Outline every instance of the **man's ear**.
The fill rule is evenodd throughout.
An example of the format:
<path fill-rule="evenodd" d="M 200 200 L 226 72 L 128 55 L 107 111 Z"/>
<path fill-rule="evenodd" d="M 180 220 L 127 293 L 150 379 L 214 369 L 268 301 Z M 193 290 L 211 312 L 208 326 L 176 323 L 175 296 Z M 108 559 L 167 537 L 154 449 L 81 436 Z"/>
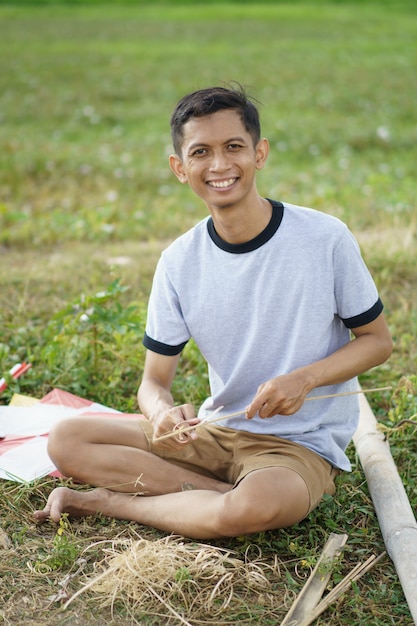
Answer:
<path fill-rule="evenodd" d="M 263 137 L 258 143 L 256 147 L 256 168 L 259 170 L 263 168 L 265 164 L 269 154 L 269 143 L 267 139 Z"/>
<path fill-rule="evenodd" d="M 174 154 L 175 155 L 170 155 L 169 160 L 169 164 L 171 169 L 180 182 L 184 184 L 188 182 L 187 177 L 185 173 L 182 161 L 178 155 Z"/>

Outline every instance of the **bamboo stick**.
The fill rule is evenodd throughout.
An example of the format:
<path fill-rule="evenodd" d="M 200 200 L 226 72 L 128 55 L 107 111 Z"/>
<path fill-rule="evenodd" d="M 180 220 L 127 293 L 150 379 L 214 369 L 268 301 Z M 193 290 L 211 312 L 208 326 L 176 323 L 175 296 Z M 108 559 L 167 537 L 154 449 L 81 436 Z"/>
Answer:
<path fill-rule="evenodd" d="M 194 425 L 178 429 L 174 431 L 169 432 L 155 439 L 155 442 L 160 441 L 174 437 L 178 437 L 178 436 L 196 429 L 197 427 L 206 425 L 207 424 L 214 424 L 225 420 L 233 417 L 245 414 L 245 410 L 236 412 L 214 419 L 203 422 L 198 423 Z"/>
<path fill-rule="evenodd" d="M 378 431 L 376 419 L 366 398 L 363 395 L 360 399 L 360 418 L 358 428 L 353 438 L 354 443 L 363 468 L 388 553 L 393 562 L 400 580 L 414 623 L 417 624 L 417 523 L 400 477 L 390 451 L 389 445 L 384 439 L 384 435 Z"/>
<path fill-rule="evenodd" d="M 281 622 L 281 626 L 297 626 L 310 615 L 312 611 L 320 601 L 329 581 L 334 563 L 339 556 L 348 538 L 347 534 L 338 535 L 340 534 L 331 533 L 325 545 L 321 555 L 305 586 L 297 597 L 283 621 Z"/>
<path fill-rule="evenodd" d="M 387 554 L 385 552 L 376 557 L 373 555 L 366 560 L 365 563 L 359 563 L 339 584 L 335 586 L 321 602 L 311 609 L 308 615 L 301 621 L 288 624 L 288 626 L 310 626 L 325 610 L 351 587 L 352 583 L 357 581 L 367 572 L 380 560 Z"/>

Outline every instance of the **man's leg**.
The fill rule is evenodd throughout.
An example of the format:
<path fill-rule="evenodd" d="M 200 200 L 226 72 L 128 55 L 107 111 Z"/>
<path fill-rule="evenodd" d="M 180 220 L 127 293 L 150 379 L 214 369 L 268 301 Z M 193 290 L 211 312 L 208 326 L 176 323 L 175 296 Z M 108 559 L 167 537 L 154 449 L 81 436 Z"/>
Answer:
<path fill-rule="evenodd" d="M 149 452 L 147 439 L 140 426 L 140 420 L 119 418 L 74 418 L 62 421 L 50 432 L 48 444 L 48 452 L 52 460 L 64 476 L 71 477 L 80 482 L 110 489 L 114 491 L 139 494 L 149 496 L 178 492 L 188 489 L 206 489 L 222 492 L 230 490 L 232 485 L 207 477 L 172 464 Z"/>
<path fill-rule="evenodd" d="M 96 512 L 112 517 L 130 520 L 162 530 L 198 539 L 204 539 L 236 536 L 289 526 L 299 521 L 307 514 L 309 507 L 309 494 L 305 482 L 295 471 L 286 468 L 275 467 L 252 471 L 235 488 L 224 493 L 208 489 L 200 489 L 147 497 L 138 497 L 123 493 L 113 492 L 106 489 L 96 489 L 90 492 L 77 492 L 64 488 L 53 491 L 44 510 L 35 513 L 35 517 L 41 521 L 50 516 L 58 522 L 61 513 L 67 512 L 73 515 L 83 515 Z"/>

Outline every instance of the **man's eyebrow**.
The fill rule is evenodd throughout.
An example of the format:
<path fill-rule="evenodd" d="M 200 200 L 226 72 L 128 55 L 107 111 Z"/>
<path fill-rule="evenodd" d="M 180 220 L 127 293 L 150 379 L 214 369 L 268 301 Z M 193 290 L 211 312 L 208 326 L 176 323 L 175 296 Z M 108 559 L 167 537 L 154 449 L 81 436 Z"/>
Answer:
<path fill-rule="evenodd" d="M 209 144 L 206 144 L 202 142 L 194 142 L 196 143 L 191 143 L 187 148 L 188 151 L 195 149 L 196 148 L 205 147 Z"/>
<path fill-rule="evenodd" d="M 232 137 L 223 142 L 223 145 L 225 145 L 237 142 L 242 143 L 247 143 L 247 140 L 241 136 L 235 136 L 237 137 Z M 203 142 L 195 142 L 190 144 L 187 148 L 188 151 L 196 148 L 207 147 L 210 145 Z"/>
<path fill-rule="evenodd" d="M 228 144 L 236 142 L 243 143 L 247 143 L 247 139 L 241 136 L 237 136 L 229 139 L 224 143 L 227 144 Z"/>

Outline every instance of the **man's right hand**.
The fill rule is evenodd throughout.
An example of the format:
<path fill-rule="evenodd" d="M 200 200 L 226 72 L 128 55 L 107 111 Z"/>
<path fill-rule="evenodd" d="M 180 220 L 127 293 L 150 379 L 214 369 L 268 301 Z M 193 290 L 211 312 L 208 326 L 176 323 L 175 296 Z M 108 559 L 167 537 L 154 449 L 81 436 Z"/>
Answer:
<path fill-rule="evenodd" d="M 158 438 L 169 433 L 173 432 L 175 426 L 184 422 L 184 426 L 198 425 L 200 420 L 196 417 L 194 408 L 190 403 L 177 406 L 171 407 L 164 411 L 159 413 L 151 419 L 154 429 L 154 435 L 153 440 L 160 445 L 163 444 L 176 446 L 181 445 L 175 437 L 168 438 L 159 442 L 156 441 Z M 188 434 L 190 439 L 196 439 L 198 436 L 195 431 L 189 431 Z"/>

